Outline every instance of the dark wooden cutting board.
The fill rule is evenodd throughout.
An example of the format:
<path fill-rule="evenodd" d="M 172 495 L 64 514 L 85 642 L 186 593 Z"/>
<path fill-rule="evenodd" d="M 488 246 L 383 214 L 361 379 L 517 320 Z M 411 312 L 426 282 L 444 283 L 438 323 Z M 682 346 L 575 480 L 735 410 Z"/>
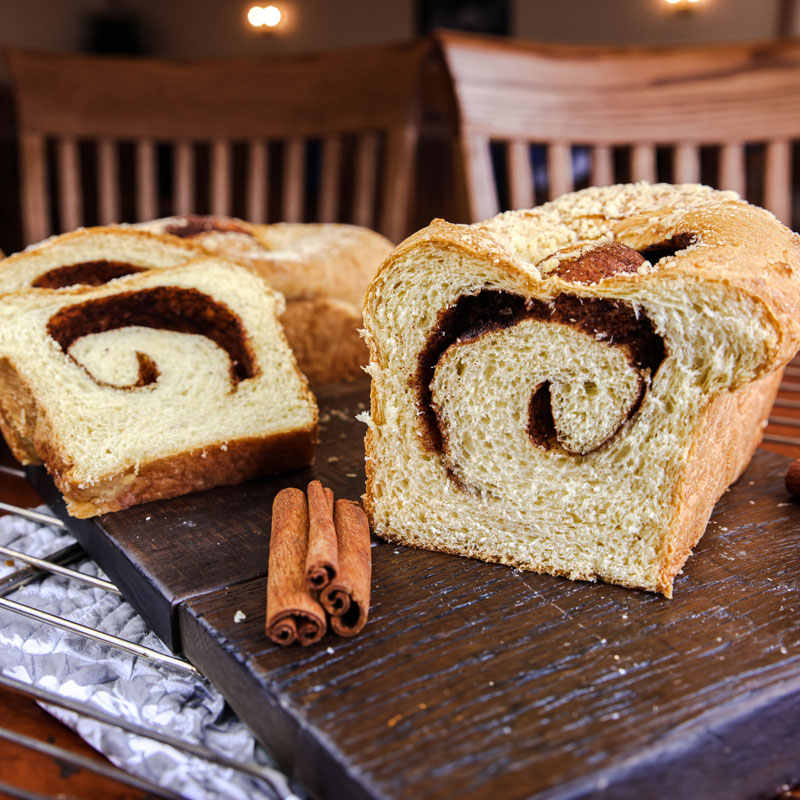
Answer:
<path fill-rule="evenodd" d="M 258 737 L 314 796 L 322 798 L 482 798 L 738 798 L 767 797 L 800 779 L 800 508 L 783 490 L 787 458 L 759 450 L 745 474 L 719 501 L 708 530 L 676 582 L 674 600 L 612 586 L 579 583 L 375 541 L 371 616 L 365 631 L 353 640 L 329 636 L 311 649 L 274 647 L 263 635 L 271 503 L 278 490 L 319 478 L 341 497 L 357 498 L 363 493 L 363 426 L 353 416 L 367 404 L 367 386 L 335 387 L 320 395 L 321 441 L 314 467 L 283 476 L 145 505 L 90 521 L 70 520 L 44 471 L 31 469 L 29 477 L 151 626 L 177 652 L 183 652 L 221 691 Z"/>

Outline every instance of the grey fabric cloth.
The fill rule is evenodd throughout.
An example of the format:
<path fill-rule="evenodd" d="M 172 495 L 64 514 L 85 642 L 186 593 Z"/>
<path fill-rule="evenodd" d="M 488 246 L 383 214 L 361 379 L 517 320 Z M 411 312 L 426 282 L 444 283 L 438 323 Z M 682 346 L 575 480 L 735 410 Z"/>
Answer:
<path fill-rule="evenodd" d="M 268 782 L 192 756 L 168 746 L 54 707 L 46 708 L 117 766 L 188 798 L 296 798 L 286 778 L 225 703 L 223 698 L 208 682 L 196 677 L 25 617 L 6 609 L 0 609 L 0 671 L 5 675 L 88 704 L 114 715 L 204 746 L 239 762 L 255 763 L 272 768 Z M 53 575 L 16 589 L 8 598 L 165 653 L 166 649 L 127 602 L 116 595 L 61 576 Z M 0 544 L 31 555 L 43 557 L 75 541 L 67 533 L 13 516 L 0 517 Z M 87 558 L 71 567 L 91 575 L 104 577 L 95 563 Z M 0 578 L 23 565 L 9 565 L 4 559 L 0 564 Z"/>

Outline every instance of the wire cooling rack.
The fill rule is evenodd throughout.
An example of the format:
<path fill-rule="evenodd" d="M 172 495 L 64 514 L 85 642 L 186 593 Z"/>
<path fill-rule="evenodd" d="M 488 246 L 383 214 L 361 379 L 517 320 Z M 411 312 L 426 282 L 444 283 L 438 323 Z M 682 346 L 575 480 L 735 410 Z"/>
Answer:
<path fill-rule="evenodd" d="M 199 671 L 186 660 L 160 652 L 8 599 L 7 595 L 16 589 L 49 573 L 55 573 L 119 595 L 119 589 L 112 583 L 72 569 L 67 565 L 87 556 L 85 551 L 75 543 L 40 559 L 0 545 L 0 555 L 25 565 L 0 580 L 0 607 L 16 613 L 156 662 L 166 667 L 200 676 Z M 289 798 L 272 780 L 269 771 L 256 764 L 237 762 L 196 743 L 188 742 L 107 714 L 93 706 L 73 700 L 0 674 L 0 686 L 44 704 L 59 707 L 204 759 L 265 781 L 279 798 Z M 787 368 L 763 438 L 764 443 L 784 454 L 800 458 L 800 358 L 796 358 Z M 104 762 L 88 758 L 40 740 L 28 737 L 0 726 L 0 739 L 8 739 L 33 751 L 55 757 L 68 764 L 114 779 L 123 784 L 150 792 L 158 797 L 175 798 L 179 796 L 165 788 L 135 776 Z M 0 502 L 0 510 L 61 529 L 66 527 L 62 521 L 52 515 Z M 9 785 L 0 778 L 0 792 L 24 800 L 39 800 L 44 796 Z M 15 478 L 26 478 L 22 469 L 0 465 L 0 473 Z"/>
<path fill-rule="evenodd" d="M 0 579 L 0 608 L 64 630 L 155 662 L 167 668 L 202 677 L 199 671 L 185 659 L 169 655 L 15 601 L 6 597 L 13 591 L 48 574 L 56 574 L 117 595 L 122 593 L 113 583 L 70 568 L 70 564 L 88 556 L 80 545 L 73 544 L 40 558 L 0 545 L 0 556 L 24 565 Z M 25 696 L 41 704 L 58 707 L 161 744 L 167 745 L 188 754 L 262 780 L 273 789 L 276 798 L 291 798 L 273 780 L 269 770 L 257 764 L 236 761 L 205 747 L 106 713 L 92 705 L 69 698 L 0 673 L 0 687 Z M 104 761 L 87 757 L 39 739 L 23 735 L 0 725 L 0 740 L 8 740 L 29 750 L 55 758 L 68 765 L 110 778 L 128 786 L 146 791 L 157 797 L 176 798 L 182 797 L 164 787 L 130 774 Z M 49 514 L 0 502 L 0 510 L 30 520 L 59 529 L 67 529 L 61 520 Z M 0 793 L 24 800 L 39 800 L 46 796 L 8 784 L 0 776 Z M 25 473 L 20 469 L 0 464 L 0 474 L 25 480 Z"/>

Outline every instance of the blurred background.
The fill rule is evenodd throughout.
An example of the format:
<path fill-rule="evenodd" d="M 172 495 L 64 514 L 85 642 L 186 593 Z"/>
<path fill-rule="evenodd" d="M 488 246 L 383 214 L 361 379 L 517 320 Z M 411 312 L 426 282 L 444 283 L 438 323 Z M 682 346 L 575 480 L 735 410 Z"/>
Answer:
<path fill-rule="evenodd" d="M 0 36 L 4 46 L 30 47 L 61 51 L 136 53 L 181 58 L 189 58 L 298 52 L 398 41 L 427 33 L 437 27 L 492 33 L 539 41 L 586 44 L 672 44 L 766 40 L 799 32 L 795 3 L 784 0 L 705 0 L 673 2 L 663 0 L 419 0 L 274 0 L 282 16 L 275 27 L 249 25 L 248 12 L 255 3 L 242 0 L 43 0 L 1 0 L 0 5 Z"/>
<path fill-rule="evenodd" d="M 57 52 L 144 56 L 173 59 L 279 56 L 409 41 L 443 29 L 469 31 L 536 42 L 583 45 L 652 46 L 787 40 L 800 33 L 800 14 L 795 0 L 522 0 L 280 0 L 259 3 L 249 0 L 29 0 L 0 0 L 0 46 Z M 435 90 L 423 116 L 418 163 L 421 200 L 411 212 L 406 227 L 409 231 L 438 214 L 460 221 L 468 219 L 464 206 L 441 197 L 442 187 L 455 181 L 446 143 L 446 100 Z M 28 243 L 20 216 L 19 137 L 9 83 L 9 71 L 6 60 L 0 62 L 0 249 L 12 253 Z M 581 168 L 583 154 L 573 151 L 577 187 L 591 180 L 587 168 Z M 509 207 L 508 186 L 499 185 L 502 207 Z M 543 162 L 533 153 L 532 158 L 535 182 Z M 156 204 L 158 215 L 171 212 L 167 201 Z M 200 202 L 195 210 L 201 213 L 210 209 Z M 132 204 L 122 200 L 123 213 Z M 495 162 L 502 155 L 493 151 Z"/>

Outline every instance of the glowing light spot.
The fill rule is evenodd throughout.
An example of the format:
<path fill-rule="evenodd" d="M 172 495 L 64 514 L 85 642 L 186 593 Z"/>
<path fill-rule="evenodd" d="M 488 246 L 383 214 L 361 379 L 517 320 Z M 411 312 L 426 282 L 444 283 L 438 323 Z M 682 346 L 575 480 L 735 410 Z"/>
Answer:
<path fill-rule="evenodd" d="M 259 27 L 264 24 L 263 20 L 264 14 L 264 9 L 260 6 L 252 6 L 247 13 L 248 23 L 254 27 Z M 670 2 L 674 2 L 676 0 L 669 0 Z"/>
<path fill-rule="evenodd" d="M 255 5 L 250 7 L 247 13 L 247 18 L 248 22 L 252 27 L 259 28 L 261 27 L 274 28 L 281 24 L 283 17 L 283 13 L 277 6 L 273 5 L 263 6 Z"/>
<path fill-rule="evenodd" d="M 275 27 L 280 24 L 282 17 L 282 13 L 280 9 L 272 4 L 263 8 L 263 24 L 269 27 Z M 690 0 L 694 2 L 695 0 Z"/>

